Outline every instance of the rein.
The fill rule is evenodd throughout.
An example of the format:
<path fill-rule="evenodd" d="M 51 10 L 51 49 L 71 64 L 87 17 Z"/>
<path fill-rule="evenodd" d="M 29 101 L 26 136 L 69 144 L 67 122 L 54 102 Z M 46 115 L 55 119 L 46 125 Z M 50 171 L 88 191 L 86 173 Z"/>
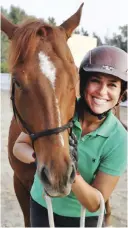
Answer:
<path fill-rule="evenodd" d="M 47 205 L 48 215 L 49 224 L 50 228 L 55 228 L 54 219 L 52 205 L 51 198 L 46 194 L 44 195 L 45 199 Z M 104 215 L 105 207 L 104 199 L 100 191 L 96 189 L 100 199 L 100 214 L 98 218 L 97 227 L 101 228 L 103 224 L 104 219 Z M 85 226 L 85 222 L 86 222 L 85 218 L 86 214 L 86 208 L 84 208 L 81 204 L 80 220 L 80 228 L 84 228 Z"/>
<path fill-rule="evenodd" d="M 73 124 L 73 119 L 72 119 L 66 124 L 60 127 L 44 130 L 40 132 L 34 133 L 30 130 L 27 123 L 23 120 L 18 111 L 15 104 L 15 84 L 17 83 L 15 79 L 14 77 L 12 80 L 12 93 L 10 98 L 12 101 L 13 112 L 16 120 L 18 116 L 19 121 L 20 121 L 23 127 L 28 133 L 32 141 L 32 144 L 34 144 L 34 141 L 41 137 L 48 136 L 48 135 L 57 134 L 64 131 L 69 128 L 71 129 L 71 133 L 72 132 Z"/>

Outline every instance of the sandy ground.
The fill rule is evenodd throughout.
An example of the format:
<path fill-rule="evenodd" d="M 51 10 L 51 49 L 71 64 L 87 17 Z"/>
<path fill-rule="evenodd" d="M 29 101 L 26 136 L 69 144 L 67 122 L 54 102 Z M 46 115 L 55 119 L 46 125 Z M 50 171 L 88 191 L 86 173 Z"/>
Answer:
<path fill-rule="evenodd" d="M 9 97 L 9 93 L 7 92 L 2 92 L 1 95 L 2 110 L 1 117 L 1 227 L 24 227 L 22 213 L 16 198 L 15 195 L 13 187 L 13 172 L 9 164 L 8 159 L 7 151 L 8 137 L 8 131 L 10 122 L 12 115 L 10 102 Z M 127 178 L 126 171 L 125 173 L 121 178 L 111 198 L 112 213 L 113 217 L 112 218 L 114 227 L 127 227 Z M 122 108 L 121 111 L 121 116 L 123 121 L 126 122 L 126 108 Z"/>

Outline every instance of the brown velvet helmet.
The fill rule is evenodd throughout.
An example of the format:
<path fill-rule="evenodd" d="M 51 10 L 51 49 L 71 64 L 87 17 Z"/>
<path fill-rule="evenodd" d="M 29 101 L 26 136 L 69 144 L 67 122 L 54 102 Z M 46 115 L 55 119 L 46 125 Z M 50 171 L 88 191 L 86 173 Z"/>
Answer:
<path fill-rule="evenodd" d="M 128 74 L 128 63 L 127 65 L 128 56 L 126 52 L 116 47 L 104 45 L 95 48 L 89 51 L 85 56 L 82 61 L 79 69 L 80 79 L 80 94 L 82 95 L 84 87 L 85 89 L 86 76 L 90 75 L 89 74 L 89 72 L 97 72 L 112 75 L 121 79 L 122 81 L 122 89 L 121 93 L 123 94 L 127 88 Z"/>

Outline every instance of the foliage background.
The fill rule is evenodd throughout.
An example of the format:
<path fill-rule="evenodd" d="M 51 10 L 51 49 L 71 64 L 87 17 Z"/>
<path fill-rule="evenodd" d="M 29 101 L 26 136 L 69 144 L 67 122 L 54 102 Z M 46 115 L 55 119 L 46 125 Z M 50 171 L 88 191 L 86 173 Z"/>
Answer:
<path fill-rule="evenodd" d="M 97 38 L 97 43 L 98 47 L 100 45 L 106 44 L 119 47 L 120 48 L 127 52 L 128 35 L 127 37 L 128 24 L 123 26 L 119 26 L 119 33 L 117 34 L 115 33 L 114 32 L 112 37 L 104 37 L 104 41 L 101 40 L 101 39 L 95 31 L 93 32 L 92 36 L 96 38 Z M 22 22 L 28 18 L 35 18 L 35 16 L 31 15 L 32 16 L 28 16 L 25 11 L 18 7 L 11 5 L 9 12 L 1 6 L 1 13 L 5 16 L 11 21 L 15 24 L 21 23 Z M 2 33 L 1 34 L 1 72 L 4 73 L 8 73 L 8 55 L 9 45 L 9 41 L 6 35 Z M 80 34 L 85 36 L 89 36 L 89 33 L 83 28 L 79 29 L 78 29 L 73 33 Z M 47 22 L 53 25 L 54 27 L 56 24 L 56 22 L 54 17 L 48 17 Z"/>

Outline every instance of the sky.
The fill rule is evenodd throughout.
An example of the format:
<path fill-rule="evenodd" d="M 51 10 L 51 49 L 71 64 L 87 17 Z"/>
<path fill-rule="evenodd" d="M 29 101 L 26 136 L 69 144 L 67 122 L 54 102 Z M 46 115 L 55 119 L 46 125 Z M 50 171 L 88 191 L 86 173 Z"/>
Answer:
<path fill-rule="evenodd" d="M 102 40 L 106 35 L 110 37 L 111 37 L 113 33 L 118 33 L 118 27 L 124 25 L 128 23 L 127 17 L 128 1 L 126 0 L 71 0 L 34 0 L 36 1 L 30 0 L 2 0 L 1 2 L 1 6 L 8 10 L 10 9 L 10 5 L 18 6 L 22 9 L 24 9 L 27 14 L 36 16 L 38 18 L 42 18 L 46 19 L 49 17 L 54 17 L 57 24 L 58 25 L 60 24 L 69 17 L 76 12 L 82 2 L 84 2 L 84 3 L 81 20 L 79 28 L 83 27 L 84 29 L 88 31 L 91 36 L 93 31 L 101 37 Z"/>

